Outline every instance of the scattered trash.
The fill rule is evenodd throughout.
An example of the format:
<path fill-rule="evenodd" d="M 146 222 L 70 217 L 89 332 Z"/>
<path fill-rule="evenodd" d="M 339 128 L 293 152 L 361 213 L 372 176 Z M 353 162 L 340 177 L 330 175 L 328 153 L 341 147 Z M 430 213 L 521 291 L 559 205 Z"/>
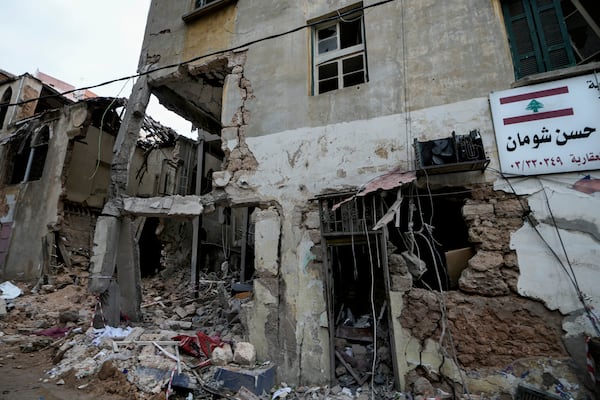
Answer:
<path fill-rule="evenodd" d="M 0 290 L 2 293 L 0 296 L 0 298 L 7 300 L 12 300 L 16 298 L 22 294 L 22 290 L 10 282 L 6 281 L 1 284 L 0 285 Z"/>
<path fill-rule="evenodd" d="M 53 327 L 35 333 L 35 335 L 42 336 L 46 336 L 51 337 L 57 339 L 65 336 L 74 328 L 68 327 L 70 328 Z"/>
<path fill-rule="evenodd" d="M 284 387 L 286 388 L 281 388 L 276 391 L 275 392 L 272 397 L 272 400 L 274 400 L 278 398 L 285 398 L 288 394 L 292 392 L 292 389 L 289 387 Z"/>
<path fill-rule="evenodd" d="M 94 328 L 92 333 L 94 337 L 92 343 L 97 346 L 101 343 L 103 338 L 120 338 L 122 339 L 126 337 L 131 333 L 132 329 L 131 327 L 124 328 L 107 326 L 99 329 Z"/>

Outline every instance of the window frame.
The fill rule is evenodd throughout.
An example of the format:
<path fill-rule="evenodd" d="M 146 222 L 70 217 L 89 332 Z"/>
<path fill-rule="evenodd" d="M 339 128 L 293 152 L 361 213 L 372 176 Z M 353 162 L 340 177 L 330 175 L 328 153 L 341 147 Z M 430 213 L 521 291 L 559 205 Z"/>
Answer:
<path fill-rule="evenodd" d="M 187 13 L 182 16 L 182 20 L 187 23 L 195 20 L 202 16 L 218 10 L 226 6 L 231 3 L 232 3 L 238 0 L 213 0 L 199 7 L 197 5 L 199 1 L 207 1 L 205 0 L 191 0 L 190 5 L 191 11 Z"/>
<path fill-rule="evenodd" d="M 600 28 L 579 0 L 553 0 L 545 4 L 538 4 L 538 0 L 506 0 L 501 3 L 507 35 L 509 43 L 515 76 L 517 80 L 530 76 L 585 64 L 591 62 L 600 55 L 600 51 L 597 51 L 587 58 L 582 57 L 571 35 L 571 28 L 569 20 L 577 11 L 585 21 L 593 34 L 597 36 L 596 40 L 600 39 Z M 556 19 L 556 24 L 548 21 L 547 17 L 553 14 Z M 563 7 L 567 5 L 577 10 L 570 13 Z M 521 7 L 523 12 L 515 12 L 513 6 Z M 528 50 L 524 49 L 528 44 L 532 45 Z M 531 71 L 535 65 L 535 71 Z"/>
<path fill-rule="evenodd" d="M 11 86 L 8 86 L 4 91 L 1 98 L 0 99 L 0 130 L 2 130 L 6 121 L 6 117 L 8 113 L 8 106 L 11 102 L 13 92 Z"/>
<path fill-rule="evenodd" d="M 337 11 L 338 18 L 321 23 L 317 22 L 313 23 L 311 32 L 312 50 L 311 54 L 312 58 L 312 81 L 311 94 L 316 95 L 323 94 L 344 88 L 354 86 L 368 82 L 368 72 L 366 40 L 364 14 L 362 10 L 362 6 L 357 6 L 343 12 L 343 18 Z M 342 49 L 342 34 L 341 24 L 349 20 L 353 21 L 356 17 L 359 22 L 359 26 L 361 38 L 359 43 Z M 319 76 L 319 68 L 332 63 L 337 63 L 337 73 L 336 71 L 337 84 L 336 88 L 323 91 L 319 91 L 319 85 L 322 81 Z M 332 27 L 336 27 L 336 48 L 319 54 L 319 44 L 325 40 L 330 38 L 319 40 L 319 32 Z M 357 56 L 362 56 L 362 69 L 355 70 L 345 74 L 343 70 L 343 61 Z M 350 74 L 359 72 L 360 70 L 363 74 L 363 78 L 361 82 L 344 86 L 344 77 Z"/>

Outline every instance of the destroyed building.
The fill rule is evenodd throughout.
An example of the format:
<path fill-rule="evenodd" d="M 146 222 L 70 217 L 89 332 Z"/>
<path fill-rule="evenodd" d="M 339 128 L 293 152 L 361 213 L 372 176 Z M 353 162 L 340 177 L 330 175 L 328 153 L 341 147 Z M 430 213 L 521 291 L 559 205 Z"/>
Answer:
<path fill-rule="evenodd" d="M 199 270 L 225 268 L 234 271 L 238 284 L 252 284 L 252 299 L 240 308 L 246 339 L 256 347 L 257 359 L 277 364 L 278 380 L 297 385 L 328 384 L 348 379 L 358 384 L 388 376 L 404 391 L 421 379 L 458 393 L 514 393 L 516 384 L 541 376 L 590 383 L 586 370 L 585 338 L 598 333 L 600 226 L 598 217 L 600 154 L 599 110 L 600 16 L 591 1 L 551 0 L 345 1 L 152 0 L 139 65 L 139 75 L 115 142 L 107 201 L 96 223 L 90 280 L 92 293 L 105 293 L 109 318 L 118 323 L 120 311 L 141 320 L 139 278 L 143 266 L 138 257 L 134 223 L 140 218 L 192 221 L 192 233 L 179 239 L 190 249 L 191 286 L 197 286 Z M 139 196 L 132 192 L 132 154 L 151 94 L 202 132 L 198 145 L 194 190 Z M 559 367 L 572 363 L 574 373 L 567 378 Z M 214 157 L 215 170 L 206 166 L 207 153 Z"/>
<path fill-rule="evenodd" d="M 88 271 L 96 220 L 106 202 L 112 156 L 112 151 L 125 103 L 124 99 L 99 97 L 89 91 L 77 91 L 73 86 L 38 71 L 35 75 L 26 74 L 15 76 L 9 73 L 2 73 L 0 84 L 3 104 L 18 104 L 14 106 L 0 106 L 0 172 L 1 237 L 0 242 L 0 275 L 5 279 L 34 280 L 56 274 L 56 268 L 66 266 L 67 272 Z M 185 193 L 192 189 L 184 172 L 194 170 L 196 143 L 159 124 L 147 116 L 141 129 L 142 135 L 137 141 L 132 161 L 131 195 L 144 196 Z M 154 233 L 158 223 L 153 221 L 140 220 L 137 227 L 141 245 L 144 249 L 146 237 L 157 240 Z M 148 268 L 161 269 L 160 250 L 155 264 L 147 264 Z"/>

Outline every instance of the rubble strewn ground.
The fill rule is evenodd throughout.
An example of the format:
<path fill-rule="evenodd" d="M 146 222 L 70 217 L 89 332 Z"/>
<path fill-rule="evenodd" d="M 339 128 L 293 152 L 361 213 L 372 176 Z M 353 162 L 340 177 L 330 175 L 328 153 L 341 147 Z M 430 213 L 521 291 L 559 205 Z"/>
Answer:
<path fill-rule="evenodd" d="M 74 274 L 64 273 L 56 276 L 46 284 L 34 287 L 18 284 L 24 294 L 7 302 L 7 312 L 0 319 L 0 400 L 20 398 L 53 399 L 199 399 L 230 398 L 246 400 L 283 398 L 290 399 L 360 399 L 441 398 L 452 397 L 452 388 L 440 381 L 439 385 L 426 373 L 406 377 L 412 394 L 395 391 L 392 379 L 383 379 L 378 374 L 372 379 L 365 379 L 359 387 L 351 378 L 339 379 L 340 384 L 333 387 L 288 387 L 284 382 L 274 386 L 276 366 L 267 360 L 257 360 L 252 344 L 248 343 L 238 315 L 241 304 L 251 299 L 251 293 L 244 291 L 244 285 L 239 285 L 232 291 L 231 280 L 221 279 L 214 273 L 202 276 L 197 296 L 191 289 L 184 272 L 172 274 L 168 277 L 157 275 L 143 280 L 143 322 L 133 323 L 123 314 L 121 327 L 93 328 L 91 319 L 99 301 L 87 292 L 87 271 Z M 487 392 L 485 384 L 498 386 L 514 384 L 517 380 L 544 380 L 544 375 L 537 376 L 537 370 L 552 371 L 560 367 L 562 361 L 549 359 L 542 369 L 537 359 L 512 364 L 505 370 L 490 374 L 483 379 L 469 375 L 465 377 L 474 394 L 469 395 L 471 399 L 484 398 L 477 393 Z M 207 347 L 212 351 L 212 360 L 204 356 Z M 578 388 L 568 387 L 573 393 Z"/>
<path fill-rule="evenodd" d="M 7 303 L 7 313 L 0 318 L 0 399 L 26 398 L 61 399 L 164 399 L 170 385 L 170 399 L 236 398 L 249 399 L 285 398 L 292 399 L 331 399 L 370 398 L 370 387 L 368 381 L 358 388 L 334 387 L 270 387 L 269 393 L 259 395 L 242 388 L 236 391 L 221 386 L 214 376 L 221 368 L 225 371 L 276 371 L 276 367 L 267 360 L 257 360 L 252 345 L 245 340 L 238 313 L 242 304 L 251 299 L 251 293 L 244 291 L 243 285 L 232 292 L 231 282 L 212 273 L 201 277 L 197 296 L 192 291 L 184 272 L 165 277 L 158 275 L 143 280 L 143 322 L 133 323 L 123 314 L 121 327 L 96 328 L 92 326 L 92 318 L 99 301 L 87 291 L 88 272 L 80 271 L 75 274 L 64 272 L 47 280 L 46 284 L 30 285 L 18 284 L 23 294 Z M 173 338 L 179 335 L 195 337 L 198 331 L 223 344 L 214 353 L 212 365 L 202 367 L 208 359 L 187 354 Z M 377 387 L 377 398 L 398 398 L 390 382 Z"/>

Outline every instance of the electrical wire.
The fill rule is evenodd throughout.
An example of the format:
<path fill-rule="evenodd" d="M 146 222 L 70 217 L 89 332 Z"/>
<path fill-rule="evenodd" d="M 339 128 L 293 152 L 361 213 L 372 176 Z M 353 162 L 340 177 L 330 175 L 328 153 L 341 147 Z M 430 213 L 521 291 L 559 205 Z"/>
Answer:
<path fill-rule="evenodd" d="M 99 168 L 101 161 L 101 155 L 102 145 L 101 147 L 103 130 L 104 119 L 106 114 L 117 100 L 119 96 L 124 89 L 127 85 L 129 81 L 129 78 L 122 87 L 117 94 L 109 104 L 104 111 L 101 118 L 98 139 L 98 147 L 97 160 L 95 168 L 93 172 L 89 178 L 88 176 L 88 180 L 92 180 L 95 176 Z"/>
<path fill-rule="evenodd" d="M 591 307 L 586 303 L 585 298 L 578 285 L 573 269 L 571 267 L 572 276 L 561 258 L 551 245 L 542 234 L 538 228 L 537 223 L 533 221 L 528 209 L 522 203 L 515 189 L 507 176 L 501 171 L 491 168 L 490 169 L 500 175 L 506 182 L 509 186 L 513 194 L 519 199 L 519 203 L 523 211 L 526 215 L 529 223 L 539 237 L 557 261 L 569 279 L 575 290 L 578 298 L 584 309 L 597 335 L 600 335 L 600 329 Z M 554 227 L 558 230 L 558 227 L 554 218 L 552 218 Z M 565 251 L 565 259 L 569 260 L 567 255 Z M 548 201 L 547 206 L 550 211 L 550 205 Z"/>
<path fill-rule="evenodd" d="M 412 137 L 412 126 L 411 115 L 409 105 L 408 72 L 407 50 L 405 28 L 405 13 L 404 0 L 400 0 L 400 9 L 401 24 L 402 58 L 403 80 L 404 108 L 405 118 L 405 124 L 406 140 L 405 144 L 406 152 L 406 158 L 408 164 L 411 155 L 410 146 L 410 140 Z"/>
<path fill-rule="evenodd" d="M 138 73 L 128 76 L 114 79 L 97 84 L 74 89 L 60 93 L 38 97 L 13 103 L 4 104 L 3 106 L 15 106 L 25 104 L 43 99 L 59 97 L 78 91 L 93 89 L 99 87 L 126 80 L 137 78 L 163 70 L 182 66 L 204 59 L 234 51 L 241 50 L 253 45 L 269 40 L 285 36 L 307 28 L 311 28 L 329 21 L 336 20 L 344 16 L 376 7 L 392 2 L 397 0 L 383 0 L 372 4 L 352 9 L 323 19 L 298 26 L 289 30 L 250 41 L 226 49 L 218 50 L 180 62 L 166 65 L 154 68 L 150 68 L 152 64 L 147 65 L 148 69 Z"/>
<path fill-rule="evenodd" d="M 422 223 L 422 227 L 416 234 L 423 238 L 430 251 L 433 260 L 434 268 L 439 290 L 439 305 L 441 314 L 442 328 L 439 340 L 440 350 L 442 353 L 442 364 L 443 366 L 445 355 L 444 339 L 447 335 L 451 351 L 450 356 L 457 367 L 460 365 L 458 361 L 456 348 L 454 342 L 452 333 L 450 329 L 447 330 L 448 319 L 448 315 L 445 297 L 445 293 L 439 271 L 438 260 L 442 260 L 441 256 L 434 245 L 436 243 L 432 233 L 433 207 L 433 200 L 430 196 L 431 213 L 430 224 L 426 226 L 423 222 L 422 208 L 419 201 L 419 213 Z M 460 376 L 462 386 L 467 395 L 467 399 L 472 399 L 461 368 L 457 368 Z M 426 182 L 428 193 L 431 194 L 428 177 Z M 423 233 L 424 228 L 427 233 L 426 237 Z M 441 367 L 439 372 L 441 373 Z"/>
<path fill-rule="evenodd" d="M 371 309 L 373 321 L 373 355 L 371 379 L 371 399 L 374 400 L 374 385 L 375 367 L 377 355 L 377 319 L 375 307 L 374 294 L 374 288 L 375 284 L 374 273 L 373 257 L 368 229 L 366 219 L 366 208 L 363 201 L 363 222 L 369 256 L 369 261 L 371 277 L 370 295 Z"/>

